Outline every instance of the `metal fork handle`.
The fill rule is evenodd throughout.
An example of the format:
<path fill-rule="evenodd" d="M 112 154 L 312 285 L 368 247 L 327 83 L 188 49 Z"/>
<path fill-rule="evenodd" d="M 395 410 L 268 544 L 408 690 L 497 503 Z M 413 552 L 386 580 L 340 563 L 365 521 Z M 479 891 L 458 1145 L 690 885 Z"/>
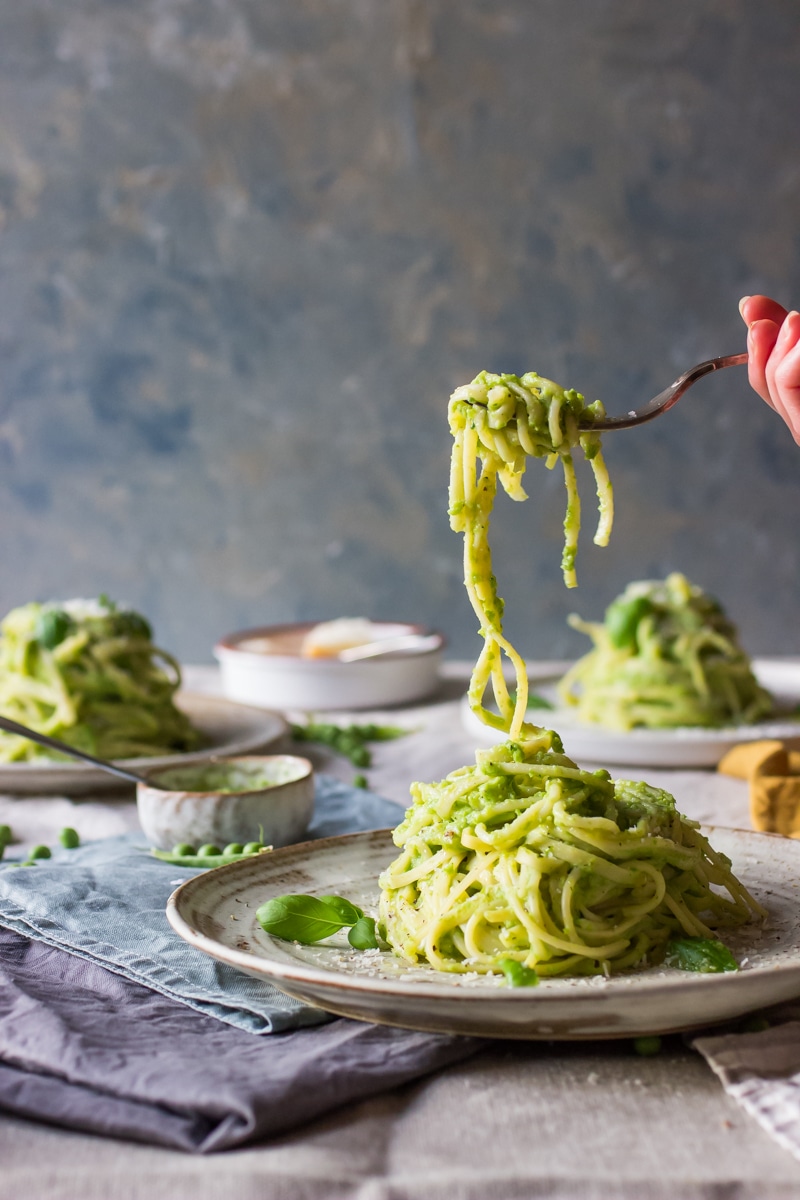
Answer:
<path fill-rule="evenodd" d="M 134 783 L 147 783 L 144 777 L 106 760 L 99 759 L 85 752 L 79 750 L 46 735 L 33 730 L 6 717 L 0 716 L 0 728 L 38 743 L 46 747 L 81 760 L 108 772 Z"/>
<path fill-rule="evenodd" d="M 691 385 L 704 376 L 722 368 L 748 363 L 748 353 L 741 353 L 712 359 L 697 365 L 678 377 L 676 381 L 641 408 L 616 417 L 603 417 L 590 424 L 581 423 L 580 428 L 602 432 L 633 427 L 650 420 L 667 411 L 677 402 Z"/>

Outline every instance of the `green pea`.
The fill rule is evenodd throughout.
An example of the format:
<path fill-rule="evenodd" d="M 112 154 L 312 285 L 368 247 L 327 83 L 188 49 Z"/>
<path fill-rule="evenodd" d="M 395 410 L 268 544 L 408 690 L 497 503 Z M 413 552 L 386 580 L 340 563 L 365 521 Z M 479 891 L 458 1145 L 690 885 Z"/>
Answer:
<path fill-rule="evenodd" d="M 41 859 L 47 859 L 51 858 L 51 851 L 49 847 L 45 845 L 37 845 L 32 848 L 28 856 L 30 860 Z"/>
<path fill-rule="evenodd" d="M 218 846 L 208 843 L 199 847 L 197 851 L 197 857 L 210 857 L 219 856 L 222 852 Z"/>
<path fill-rule="evenodd" d="M 174 856 L 178 857 L 191 856 L 195 854 L 195 848 L 191 844 L 185 843 L 179 843 L 174 845 L 171 852 Z"/>
<path fill-rule="evenodd" d="M 372 758 L 370 750 L 365 745 L 359 745 L 349 752 L 349 757 L 354 766 L 361 767 L 367 767 L 371 765 Z"/>
<path fill-rule="evenodd" d="M 262 842 L 250 842 L 245 844 L 243 848 L 242 853 L 246 855 L 251 855 L 259 853 L 264 848 Z"/>
<path fill-rule="evenodd" d="M 636 1054 L 645 1057 L 650 1057 L 658 1055 L 662 1048 L 662 1038 L 653 1034 L 652 1036 L 642 1036 L 634 1039 L 633 1047 Z"/>
<path fill-rule="evenodd" d="M 70 827 L 64 827 L 59 834 L 59 840 L 62 846 L 67 849 L 76 849 L 80 844 L 80 839 L 79 835 L 75 829 Z"/>
<path fill-rule="evenodd" d="M 4 846 L 10 844 L 13 839 L 13 834 L 10 826 L 6 824 L 2 824 L 0 827 L 0 843 Z"/>
<path fill-rule="evenodd" d="M 762 1016 L 755 1015 L 743 1021 L 739 1027 L 740 1032 L 752 1033 L 763 1032 L 771 1027 L 769 1020 Z"/>
<path fill-rule="evenodd" d="M 617 599 L 607 608 L 605 616 L 605 624 L 609 638 L 613 645 L 618 648 L 633 647 L 636 643 L 636 635 L 639 623 L 644 616 L 651 612 L 653 607 L 652 602 L 646 597 L 640 596 L 627 600 Z"/>
<path fill-rule="evenodd" d="M 368 788 L 368 781 L 366 776 L 362 774 L 356 774 L 353 779 L 353 786 L 364 789 Z"/>
<path fill-rule="evenodd" d="M 232 842 L 225 846 L 222 853 L 226 855 L 243 854 L 244 848 L 241 843 Z"/>
<path fill-rule="evenodd" d="M 63 641 L 72 628 L 74 623 L 66 612 L 56 609 L 52 609 L 41 613 L 36 623 L 34 637 L 47 649 L 51 650 Z"/>

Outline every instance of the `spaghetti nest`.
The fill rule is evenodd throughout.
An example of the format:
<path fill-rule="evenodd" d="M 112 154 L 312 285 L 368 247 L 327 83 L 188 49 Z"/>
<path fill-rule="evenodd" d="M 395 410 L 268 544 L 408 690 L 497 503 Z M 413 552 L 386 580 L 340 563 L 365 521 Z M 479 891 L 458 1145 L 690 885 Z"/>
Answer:
<path fill-rule="evenodd" d="M 200 736 L 173 701 L 182 676 L 176 659 L 152 644 L 150 626 L 137 612 L 119 610 L 105 599 L 98 601 L 72 601 L 61 604 L 28 604 L 10 612 L 0 626 L 0 711 L 5 716 L 84 751 L 108 759 L 131 758 L 192 749 L 200 743 Z M 21 737 L 0 733 L 0 762 L 59 756 Z"/>
<path fill-rule="evenodd" d="M 498 596 L 488 539 L 489 522 L 498 480 L 512 500 L 526 500 L 522 482 L 528 456 L 545 458 L 549 468 L 561 461 L 567 490 L 567 508 L 564 523 L 565 537 L 562 566 L 567 587 L 576 586 L 575 560 L 580 522 L 580 505 L 572 453 L 579 445 L 593 470 L 597 487 L 600 517 L 594 541 L 602 546 L 608 542 L 613 518 L 612 489 L 601 452 L 599 435 L 579 428 L 604 412 L 600 401 L 587 405 L 579 392 L 564 389 L 531 371 L 522 376 L 482 372 L 472 383 L 455 389 L 449 403 L 449 420 L 453 439 L 450 481 L 450 527 L 464 534 L 464 579 L 471 603 L 478 617 L 484 645 L 471 679 L 469 704 L 485 723 L 519 736 L 527 703 L 527 682 L 522 659 L 502 633 L 503 601 Z M 513 701 L 503 678 L 502 657 L 505 652 L 516 672 L 516 695 Z M 500 715 L 483 706 L 483 696 L 490 678 Z"/>
<path fill-rule="evenodd" d="M 393 838 L 401 853 L 381 877 L 380 919 L 384 935 L 398 956 L 446 971 L 496 973 L 509 958 L 543 976 L 605 974 L 659 962 L 671 936 L 709 937 L 714 928 L 739 925 L 766 913 L 731 873 L 729 859 L 713 850 L 696 825 L 680 815 L 670 794 L 640 782 L 612 781 L 606 771 L 582 771 L 564 753 L 557 733 L 541 729 L 525 743 L 508 742 L 476 754 L 476 765 L 456 770 L 439 783 L 412 785 L 412 803 Z"/>
<path fill-rule="evenodd" d="M 739 644 L 737 632 L 717 602 L 677 572 L 662 581 L 632 582 L 606 611 L 604 623 L 590 623 L 573 616 L 569 623 L 592 638 L 595 647 L 570 668 L 560 684 L 561 701 L 573 707 L 583 721 L 625 731 L 635 727 L 710 727 L 758 722 L 773 711 L 772 697 L 757 683 L 748 657 Z"/>

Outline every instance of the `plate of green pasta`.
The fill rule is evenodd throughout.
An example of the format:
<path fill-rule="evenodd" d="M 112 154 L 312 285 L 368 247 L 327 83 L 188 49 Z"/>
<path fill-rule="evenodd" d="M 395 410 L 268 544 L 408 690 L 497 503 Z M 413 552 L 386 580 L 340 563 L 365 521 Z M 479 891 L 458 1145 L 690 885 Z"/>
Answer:
<path fill-rule="evenodd" d="M 173 656 L 153 644 L 151 628 L 145 618 L 102 597 L 98 599 L 26 604 L 10 611 L 0 624 L 0 711 L 5 716 L 93 755 L 141 770 L 200 761 L 212 754 L 244 754 L 268 747 L 285 735 L 288 726 L 280 715 L 217 698 L 181 691 L 181 668 Z M 75 794 L 117 786 L 105 772 L 49 752 L 29 740 L 2 732 L 0 736 L 0 791 L 30 794 Z"/>
<path fill-rule="evenodd" d="M 792 667 L 791 675 L 798 680 L 797 701 L 792 702 L 787 686 L 786 709 L 770 720 L 749 724 L 714 727 L 635 728 L 622 731 L 584 723 L 573 710 L 557 705 L 557 692 L 560 676 L 534 681 L 536 707 L 529 710 L 529 714 L 539 720 L 545 715 L 548 722 L 558 728 L 568 753 L 581 763 L 610 767 L 645 767 L 688 770 L 714 768 L 733 745 L 760 740 L 779 740 L 791 747 L 800 746 L 800 721 L 793 711 L 800 699 L 800 665 L 795 666 L 791 660 L 783 661 L 754 659 L 753 665 L 756 676 L 766 685 L 778 672 L 782 681 L 790 678 L 783 668 Z M 487 726 L 476 717 L 465 696 L 461 704 L 461 719 L 464 729 L 472 735 L 476 744 L 486 746 L 502 741 L 502 733 Z M 539 706 L 539 700 L 552 698 L 546 709 Z"/>
<path fill-rule="evenodd" d="M 399 831 L 381 830 L 297 845 L 199 875 L 172 894 L 166 914 L 175 931 L 198 950 L 327 1012 L 380 1024 L 498 1038 L 562 1040 L 633 1037 L 692 1029 L 731 1020 L 800 995 L 800 934 L 796 918 L 800 869 L 800 842 L 741 830 L 700 828 L 671 814 L 651 844 L 640 818 L 615 833 L 565 821 L 551 810 L 549 823 L 524 805 L 507 824 L 507 839 L 483 845 L 449 842 L 446 856 L 413 807 Z M 309 943 L 308 914 L 336 903 L 341 931 Z M 293 903 L 297 925 L 282 936 L 267 932 L 260 922 L 268 905 L 288 911 Z M 364 949 L 346 934 L 345 924 L 373 920 L 377 938 Z M 541 826 L 540 845 L 527 844 L 518 822 Z M 598 821 L 591 813 L 572 811 L 580 821 Z M 413 858 L 424 844 L 430 851 L 421 863 Z"/>

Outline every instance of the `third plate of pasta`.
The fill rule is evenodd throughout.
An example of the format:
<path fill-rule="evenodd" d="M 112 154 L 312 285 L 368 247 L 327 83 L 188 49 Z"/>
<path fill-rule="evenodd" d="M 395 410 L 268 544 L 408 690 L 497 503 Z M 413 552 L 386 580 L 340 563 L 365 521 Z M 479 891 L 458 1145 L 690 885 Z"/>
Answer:
<path fill-rule="evenodd" d="M 560 677 L 549 672 L 544 676 L 531 667 L 530 678 L 533 697 L 542 697 L 553 704 L 552 708 L 530 711 L 533 716 L 559 729 L 567 754 L 579 761 L 602 765 L 684 769 L 713 768 L 732 746 L 744 742 L 769 739 L 800 743 L 800 716 L 793 711 L 800 705 L 800 659 L 777 658 L 754 658 L 753 665 L 756 678 L 779 701 L 780 711 L 772 717 L 752 724 L 734 724 L 718 727 L 695 727 L 612 729 L 586 723 L 575 710 L 559 706 L 557 687 Z M 488 726 L 475 715 L 465 696 L 461 712 L 462 724 L 479 745 L 491 745 L 503 740 L 505 734 Z"/>

